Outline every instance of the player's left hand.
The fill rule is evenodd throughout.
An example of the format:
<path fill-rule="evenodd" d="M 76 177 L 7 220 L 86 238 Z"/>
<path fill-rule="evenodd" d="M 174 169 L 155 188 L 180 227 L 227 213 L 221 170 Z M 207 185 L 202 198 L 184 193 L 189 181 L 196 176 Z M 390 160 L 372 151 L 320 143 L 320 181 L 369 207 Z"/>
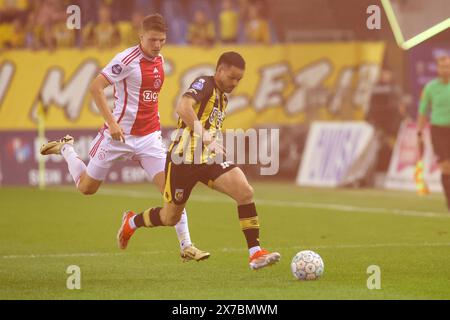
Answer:
<path fill-rule="evenodd" d="M 125 137 L 123 129 L 121 128 L 117 122 L 113 122 L 109 124 L 109 128 L 110 134 L 113 140 L 119 141 L 121 142 L 125 142 Z"/>

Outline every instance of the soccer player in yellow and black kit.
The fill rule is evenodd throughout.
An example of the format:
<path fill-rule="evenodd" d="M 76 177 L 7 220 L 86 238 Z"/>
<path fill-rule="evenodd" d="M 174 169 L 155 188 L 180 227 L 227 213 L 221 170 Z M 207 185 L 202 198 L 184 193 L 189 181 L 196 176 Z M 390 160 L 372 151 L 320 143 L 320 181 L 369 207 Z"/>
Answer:
<path fill-rule="evenodd" d="M 217 161 L 218 157 L 224 155 L 225 151 L 217 139 L 216 133 L 221 130 L 227 107 L 227 99 L 225 93 L 230 93 L 236 87 L 243 76 L 245 68 L 245 62 L 241 55 L 235 52 L 226 52 L 220 56 L 217 65 L 215 75 L 197 78 L 183 95 L 178 104 L 176 110 L 179 116 L 178 127 L 179 134 L 170 147 L 166 162 L 165 174 L 166 180 L 164 195 L 164 207 L 151 208 L 137 215 L 130 211 L 124 214 L 118 240 L 126 246 L 135 229 L 142 227 L 172 226 L 177 223 L 194 186 L 199 181 L 218 191 L 226 194 L 236 201 L 241 228 L 246 239 L 249 251 L 250 269 L 258 269 L 275 263 L 280 260 L 280 254 L 276 252 L 270 252 L 260 247 L 259 238 L 259 225 L 257 213 L 253 197 L 253 190 L 241 169 L 237 167 L 228 161 Z M 134 222 L 134 228 L 128 223 L 131 218 Z"/>
<path fill-rule="evenodd" d="M 438 164 L 441 170 L 441 180 L 449 211 L 450 211 L 450 55 L 444 55 L 437 58 L 438 68 L 438 78 L 431 81 L 426 85 L 423 91 L 419 108 L 418 129 L 418 134 L 419 142 L 423 144 L 423 140 L 422 133 L 426 123 L 428 107 L 431 107 L 431 135 L 434 153 L 437 157 Z"/>

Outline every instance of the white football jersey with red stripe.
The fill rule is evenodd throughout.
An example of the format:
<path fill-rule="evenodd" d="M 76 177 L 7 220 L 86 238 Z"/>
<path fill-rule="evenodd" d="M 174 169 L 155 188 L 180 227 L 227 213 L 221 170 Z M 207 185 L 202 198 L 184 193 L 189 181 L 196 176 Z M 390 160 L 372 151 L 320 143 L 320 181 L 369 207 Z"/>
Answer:
<path fill-rule="evenodd" d="M 158 111 L 158 98 L 164 79 L 164 70 L 163 68 L 164 60 L 161 54 L 155 57 L 150 57 L 146 56 L 139 45 L 127 49 L 116 55 L 108 65 L 103 69 L 101 73 L 110 83 L 114 85 L 114 94 L 115 100 L 114 104 L 113 115 L 126 135 L 144 136 L 160 129 L 160 119 Z"/>

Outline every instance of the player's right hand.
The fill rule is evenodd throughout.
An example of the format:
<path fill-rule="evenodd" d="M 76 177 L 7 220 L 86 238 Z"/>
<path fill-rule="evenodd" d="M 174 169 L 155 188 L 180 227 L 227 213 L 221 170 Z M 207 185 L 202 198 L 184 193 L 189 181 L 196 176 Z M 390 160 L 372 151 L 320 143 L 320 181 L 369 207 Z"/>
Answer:
<path fill-rule="evenodd" d="M 205 146 L 206 146 L 210 145 L 213 141 L 213 137 L 205 128 L 202 133 L 202 141 Z"/>
<path fill-rule="evenodd" d="M 202 139 L 203 143 L 207 148 L 210 152 L 212 152 L 216 154 L 221 154 L 226 155 L 226 150 L 222 144 L 217 140 L 217 138 L 210 134 L 208 130 L 204 130 L 202 134 Z"/>
<path fill-rule="evenodd" d="M 109 131 L 111 136 L 113 140 L 124 142 L 125 142 L 125 136 L 123 130 L 116 121 L 113 123 L 109 124 Z"/>
<path fill-rule="evenodd" d="M 218 154 L 224 154 L 222 155 L 226 156 L 226 150 L 224 146 L 216 139 L 213 139 L 211 143 L 208 145 L 207 146 L 208 150 L 209 150 L 217 155 Z"/>

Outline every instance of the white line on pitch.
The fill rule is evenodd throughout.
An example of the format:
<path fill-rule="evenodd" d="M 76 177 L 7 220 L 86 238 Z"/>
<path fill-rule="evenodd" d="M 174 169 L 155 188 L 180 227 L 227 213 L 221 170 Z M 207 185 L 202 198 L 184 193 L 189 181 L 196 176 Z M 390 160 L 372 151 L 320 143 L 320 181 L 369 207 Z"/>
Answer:
<path fill-rule="evenodd" d="M 301 245 L 296 246 L 276 248 L 274 249 L 290 250 L 288 249 L 303 250 L 307 250 L 308 248 L 313 249 L 358 249 L 360 248 L 365 249 L 375 248 L 398 247 L 443 247 L 450 246 L 450 242 L 446 243 L 389 243 L 367 244 L 352 244 L 330 245 L 307 245 L 299 246 Z M 223 248 L 222 251 L 225 252 L 244 251 L 248 250 L 244 248 Z"/>
<path fill-rule="evenodd" d="M 27 258 L 31 259 L 44 258 L 61 258 L 84 257 L 92 257 L 115 256 L 121 256 L 127 254 L 120 252 L 113 253 L 103 252 L 93 252 L 91 253 L 73 253 L 51 254 L 39 254 L 17 255 L 6 255 L 2 256 L 2 259 L 22 259 Z M 159 254 L 170 251 L 149 251 L 147 252 L 140 252 L 137 254 Z"/>
<path fill-rule="evenodd" d="M 450 242 L 445 242 L 441 243 L 389 243 L 367 244 L 351 244 L 329 245 L 306 245 L 300 246 L 278 247 L 277 250 L 324 249 L 355 249 L 397 247 L 450 247 Z M 118 252 L 114 253 L 108 252 L 76 253 L 50 254 L 39 254 L 17 255 L 6 255 L 0 257 L 3 259 L 28 259 L 51 258 L 55 258 L 100 257 L 110 256 L 137 255 L 152 255 L 176 252 L 174 250 L 161 250 L 157 251 L 147 251 L 127 253 Z M 243 252 L 248 250 L 243 247 L 241 248 L 226 248 L 216 249 L 217 251 L 226 252 Z"/>
<path fill-rule="evenodd" d="M 267 200 L 265 199 L 255 199 L 256 204 L 281 207 L 291 207 L 319 209 L 347 212 L 359 212 L 381 214 L 390 214 L 406 216 L 429 217 L 450 218 L 450 214 L 433 212 L 420 211 L 397 209 L 361 207 L 342 204 L 330 204 L 309 202 L 293 201 Z M 128 190 L 102 189 L 97 192 L 101 195 L 109 195 L 124 196 L 128 197 L 154 199 L 160 200 L 163 198 L 159 195 L 154 193 Z M 211 202 L 218 203 L 232 203 L 231 199 L 223 197 L 192 195 L 189 201 L 195 201 L 211 203 Z"/>

